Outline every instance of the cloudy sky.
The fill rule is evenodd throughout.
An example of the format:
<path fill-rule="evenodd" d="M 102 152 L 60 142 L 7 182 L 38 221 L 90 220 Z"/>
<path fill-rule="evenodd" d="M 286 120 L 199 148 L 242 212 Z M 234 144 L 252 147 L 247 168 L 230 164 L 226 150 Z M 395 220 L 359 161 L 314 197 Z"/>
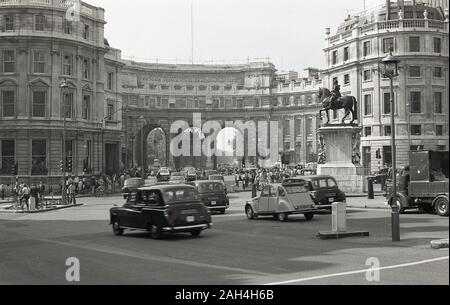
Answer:
<path fill-rule="evenodd" d="M 324 56 L 322 50 L 325 45 L 325 28 L 330 27 L 334 32 L 348 14 L 356 14 L 364 10 L 364 0 L 341 0 L 337 1 L 323 0 L 153 0 L 84 0 L 90 4 L 102 7 L 106 10 L 106 26 L 105 35 L 112 46 L 120 49 L 125 57 L 133 57 L 137 60 L 146 59 L 155 61 L 155 57 L 167 62 L 189 62 L 191 57 L 191 3 L 194 11 L 194 58 L 196 62 L 234 63 L 245 61 L 247 57 L 254 58 L 264 58 L 269 57 L 279 70 L 295 70 L 301 72 L 307 67 L 324 67 Z M 382 1 L 378 0 L 366 0 L 366 7 L 372 7 Z"/>

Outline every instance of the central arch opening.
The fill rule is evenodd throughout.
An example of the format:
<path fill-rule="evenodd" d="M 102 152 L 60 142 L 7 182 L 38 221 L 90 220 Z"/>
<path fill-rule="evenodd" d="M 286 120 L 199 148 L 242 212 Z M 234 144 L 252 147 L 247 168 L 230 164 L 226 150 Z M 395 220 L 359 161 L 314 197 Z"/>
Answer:
<path fill-rule="evenodd" d="M 146 165 L 150 167 L 155 166 L 163 166 L 167 165 L 166 144 L 166 136 L 164 131 L 161 127 L 157 127 L 149 131 L 146 141 L 146 151 L 145 153 Z"/>
<path fill-rule="evenodd" d="M 233 127 L 226 127 L 219 132 L 216 138 L 216 149 L 217 165 L 237 165 L 243 160 L 244 156 L 237 155 L 238 145 L 242 145 L 244 142 L 244 135 L 237 129 Z"/>

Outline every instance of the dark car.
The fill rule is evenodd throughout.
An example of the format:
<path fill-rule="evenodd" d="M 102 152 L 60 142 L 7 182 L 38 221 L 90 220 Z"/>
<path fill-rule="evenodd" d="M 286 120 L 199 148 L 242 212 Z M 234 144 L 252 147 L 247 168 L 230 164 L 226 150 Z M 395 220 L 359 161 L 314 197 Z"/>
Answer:
<path fill-rule="evenodd" d="M 224 183 L 220 181 L 209 181 L 197 181 L 192 183 L 197 189 L 201 201 L 206 207 L 212 211 L 217 211 L 223 214 L 229 207 L 229 199 L 225 191 Z"/>
<path fill-rule="evenodd" d="M 345 193 L 340 190 L 336 181 L 332 176 L 322 175 L 318 175 L 316 176 L 305 176 L 286 179 L 285 182 L 291 182 L 297 179 L 304 180 L 310 182 L 310 192 L 316 205 L 325 205 L 329 206 L 334 202 L 346 202 L 346 197 Z"/>
<path fill-rule="evenodd" d="M 130 193 L 141 187 L 145 185 L 145 180 L 141 178 L 130 178 L 125 180 L 124 185 L 122 188 L 122 194 L 125 199 L 130 195 Z"/>
<path fill-rule="evenodd" d="M 157 239 L 161 238 L 164 233 L 189 232 L 195 237 L 199 236 L 202 231 L 211 227 L 211 216 L 208 210 L 199 200 L 197 192 L 195 187 L 187 185 L 157 185 L 150 187 L 140 188 L 132 192 L 126 203 L 121 207 L 115 207 L 110 209 L 110 221 L 115 235 L 122 235 L 125 229 L 149 231 L 152 238 Z"/>

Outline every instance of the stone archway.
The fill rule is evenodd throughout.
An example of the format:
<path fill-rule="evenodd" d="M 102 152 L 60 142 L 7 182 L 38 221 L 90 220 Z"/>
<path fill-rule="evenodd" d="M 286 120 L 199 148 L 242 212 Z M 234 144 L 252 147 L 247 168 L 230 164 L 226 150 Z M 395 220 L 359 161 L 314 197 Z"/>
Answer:
<path fill-rule="evenodd" d="M 143 128 L 139 130 L 136 138 L 135 157 L 138 165 L 146 169 L 150 166 L 153 166 L 156 158 L 160 161 L 160 166 L 169 166 L 169 161 L 168 140 L 169 140 L 167 131 L 161 126 L 156 124 L 146 124 Z"/>

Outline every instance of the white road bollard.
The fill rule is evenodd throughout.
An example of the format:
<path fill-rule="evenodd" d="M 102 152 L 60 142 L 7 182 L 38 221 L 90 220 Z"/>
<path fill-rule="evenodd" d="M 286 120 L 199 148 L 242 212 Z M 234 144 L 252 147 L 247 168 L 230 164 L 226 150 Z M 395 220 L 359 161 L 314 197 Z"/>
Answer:
<path fill-rule="evenodd" d="M 335 232 L 346 232 L 346 203 L 338 202 L 336 202 L 332 204 L 332 231 Z"/>

